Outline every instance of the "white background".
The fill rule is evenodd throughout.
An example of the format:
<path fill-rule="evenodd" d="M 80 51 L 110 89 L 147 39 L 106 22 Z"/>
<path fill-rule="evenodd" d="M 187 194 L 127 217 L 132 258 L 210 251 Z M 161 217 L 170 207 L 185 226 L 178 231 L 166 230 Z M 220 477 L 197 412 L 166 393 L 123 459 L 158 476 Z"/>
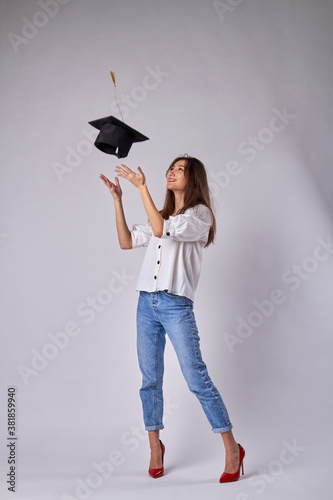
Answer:
<path fill-rule="evenodd" d="M 332 238 L 332 41 L 333 3 L 329 0 L 233 0 L 218 2 L 199 0 L 161 1 L 80 0 L 39 2 L 32 0 L 1 0 L 1 118 L 1 311 L 2 317 L 1 460 L 3 470 L 0 498 L 14 498 L 7 490 L 7 387 L 17 387 L 17 499 L 130 498 L 168 498 L 174 493 L 178 498 L 273 499 L 329 498 L 332 408 L 331 387 L 333 251 L 317 245 Z M 135 314 L 137 295 L 135 284 L 144 250 L 120 251 L 117 241 L 111 196 L 99 177 L 100 172 L 112 178 L 118 158 L 100 153 L 86 136 L 97 137 L 87 122 L 112 113 L 118 117 L 109 70 L 116 72 L 118 96 L 128 123 L 151 139 L 133 146 L 125 163 L 132 168 L 143 167 L 154 200 L 160 209 L 165 195 L 165 171 L 173 158 L 185 152 L 204 161 L 215 199 L 218 230 L 216 243 L 205 251 L 201 280 L 197 291 L 195 306 L 203 356 L 227 406 L 237 440 L 246 448 L 245 475 L 239 482 L 223 486 L 217 481 L 225 466 L 221 436 L 213 434 L 198 401 L 188 390 L 169 342 L 166 349 L 165 393 L 168 413 L 161 436 L 166 446 L 166 475 L 157 482 L 148 477 L 149 450 L 138 393 L 141 382 L 136 356 Z M 124 203 L 129 226 L 147 220 L 137 192 L 123 181 Z M 254 301 L 268 301 L 274 289 L 280 290 L 281 304 L 272 304 L 268 317 L 260 316 Z M 70 328 L 70 322 L 77 330 L 63 349 L 52 347 L 51 336 Z M 119 456 L 105 478 L 95 475 L 95 464 L 115 459 L 114 450 Z M 242 338 L 238 332 L 240 319 L 259 322 Z M 105 297 L 94 317 L 86 300 Z M 260 137 L 251 154 L 246 146 L 251 137 Z M 34 364 L 36 352 L 55 357 Z M 284 120 L 271 121 L 277 112 L 293 116 Z M 101 292 L 117 274 L 124 277 L 112 280 L 113 292 Z M 232 161 L 238 174 L 226 176 Z M 153 70 L 161 76 L 147 77 Z M 293 455 L 287 448 L 297 445 Z"/>

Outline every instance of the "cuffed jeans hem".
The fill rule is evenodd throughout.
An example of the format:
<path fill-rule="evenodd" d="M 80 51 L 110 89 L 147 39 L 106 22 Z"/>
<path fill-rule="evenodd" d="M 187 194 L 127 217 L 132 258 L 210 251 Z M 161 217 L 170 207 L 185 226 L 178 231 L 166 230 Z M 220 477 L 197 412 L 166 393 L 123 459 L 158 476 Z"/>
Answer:
<path fill-rule="evenodd" d="M 213 427 L 212 430 L 214 433 L 224 433 L 229 431 L 233 428 L 232 424 L 229 425 L 225 427 L 215 429 Z"/>
<path fill-rule="evenodd" d="M 164 429 L 164 425 L 162 424 L 157 424 L 159 425 L 151 426 L 145 426 L 145 430 L 147 431 L 151 431 Z"/>

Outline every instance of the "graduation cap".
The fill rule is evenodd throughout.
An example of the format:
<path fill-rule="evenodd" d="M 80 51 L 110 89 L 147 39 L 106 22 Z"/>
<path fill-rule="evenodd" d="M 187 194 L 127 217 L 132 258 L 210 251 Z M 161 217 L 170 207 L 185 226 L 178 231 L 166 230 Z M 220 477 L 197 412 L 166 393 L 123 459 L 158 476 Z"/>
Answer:
<path fill-rule="evenodd" d="M 127 156 L 133 143 L 148 140 L 150 139 L 129 126 L 120 120 L 112 116 L 105 117 L 95 120 L 89 122 L 89 124 L 96 128 L 100 131 L 94 144 L 99 149 L 105 153 L 114 155 L 119 158 L 123 158 Z"/>

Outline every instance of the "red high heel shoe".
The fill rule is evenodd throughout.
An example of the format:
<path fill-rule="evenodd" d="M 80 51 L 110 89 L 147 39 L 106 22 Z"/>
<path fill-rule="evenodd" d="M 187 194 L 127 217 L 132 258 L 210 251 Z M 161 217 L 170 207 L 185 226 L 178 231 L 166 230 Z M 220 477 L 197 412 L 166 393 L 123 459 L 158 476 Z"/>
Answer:
<path fill-rule="evenodd" d="M 239 444 L 238 443 L 240 455 L 239 458 L 239 465 L 238 470 L 234 473 L 226 473 L 224 472 L 221 476 L 219 480 L 220 483 L 237 481 L 239 479 L 240 475 L 240 469 L 242 466 L 242 475 L 244 475 L 243 458 L 244 460 L 245 455 L 245 451 L 243 447 Z"/>
<path fill-rule="evenodd" d="M 162 468 L 159 468 L 155 469 L 149 468 L 148 472 L 151 477 L 156 478 L 163 476 L 164 472 L 164 465 L 163 467 L 164 459 L 165 447 L 161 440 L 159 440 L 161 445 L 162 453 Z"/>

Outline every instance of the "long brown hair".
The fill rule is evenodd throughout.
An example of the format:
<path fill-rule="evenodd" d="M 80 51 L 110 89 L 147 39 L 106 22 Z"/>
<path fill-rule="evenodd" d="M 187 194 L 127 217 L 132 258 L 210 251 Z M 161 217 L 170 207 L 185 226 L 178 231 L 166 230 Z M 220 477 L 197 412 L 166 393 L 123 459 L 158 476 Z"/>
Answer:
<path fill-rule="evenodd" d="M 207 206 L 211 212 L 212 222 L 209 232 L 208 240 L 205 247 L 209 246 L 214 241 L 216 230 L 216 220 L 212 209 L 212 205 L 208 183 L 206 170 L 204 164 L 196 158 L 185 155 L 182 156 L 178 156 L 170 165 L 166 173 L 179 161 L 183 160 L 186 162 L 184 175 L 187 180 L 184 197 L 184 206 L 177 213 L 182 214 L 188 209 L 196 206 L 200 204 Z M 175 209 L 175 197 L 173 191 L 167 189 L 163 208 L 160 212 L 163 218 L 167 220 L 173 213 Z"/>

